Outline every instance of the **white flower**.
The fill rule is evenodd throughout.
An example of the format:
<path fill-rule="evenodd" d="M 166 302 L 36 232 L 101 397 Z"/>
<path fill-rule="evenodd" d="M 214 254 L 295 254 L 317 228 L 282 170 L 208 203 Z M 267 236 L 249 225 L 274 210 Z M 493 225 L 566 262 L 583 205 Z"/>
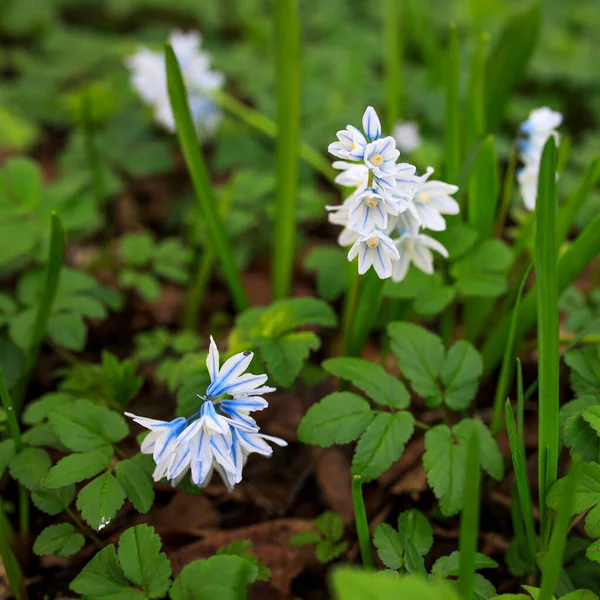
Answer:
<path fill-rule="evenodd" d="M 396 124 L 394 128 L 393 135 L 396 141 L 398 149 L 402 152 L 410 153 L 418 148 L 422 145 L 422 139 L 419 132 L 419 127 L 418 123 L 411 121 L 401 121 Z"/>
<path fill-rule="evenodd" d="M 446 258 L 448 257 L 448 253 L 445 247 L 441 243 L 427 235 L 421 234 L 412 235 L 408 230 L 395 242 L 399 255 L 399 259 L 394 264 L 392 278 L 394 282 L 400 282 L 405 278 L 411 263 L 420 270 L 429 275 L 433 274 L 433 257 L 431 250 L 436 251 Z"/>
<path fill-rule="evenodd" d="M 442 231 L 446 229 L 446 224 L 445 219 L 440 215 L 445 214 L 455 215 L 459 213 L 460 209 L 458 202 L 450 196 L 458 191 L 458 187 L 441 181 L 428 181 L 430 175 L 434 172 L 433 168 L 429 167 L 421 179 L 421 184 L 416 187 L 413 200 L 416 214 L 417 214 L 424 228 L 436 231 Z"/>
<path fill-rule="evenodd" d="M 333 224 L 342 226 L 343 228 L 338 237 L 338 244 L 343 247 L 351 245 L 360 237 L 361 234 L 349 227 L 349 216 L 350 206 L 354 200 L 354 196 L 350 196 L 342 205 L 330 206 L 326 206 L 326 208 L 329 212 L 328 217 L 328 221 Z"/>
<path fill-rule="evenodd" d="M 341 161 L 334 161 L 331 167 L 343 171 L 334 178 L 335 183 L 345 187 L 351 187 L 362 188 L 367 187 L 369 170 L 364 164 L 358 164 Z"/>
<path fill-rule="evenodd" d="M 262 454 L 271 455 L 265 449 L 263 439 L 268 439 L 282 446 L 288 444 L 284 440 L 260 434 L 256 422 L 249 416 L 250 412 L 264 409 L 269 404 L 261 395 L 272 392 L 275 388 L 264 386 L 268 376 L 245 373 L 253 357 L 253 352 L 244 352 L 234 355 L 219 368 L 219 353 L 212 336 L 206 363 L 211 381 L 205 396 L 198 396 L 203 401 L 200 410 L 187 419 L 181 417 L 169 422 L 158 421 L 126 413 L 142 426 L 152 429 L 141 445 L 142 453 L 152 453 L 156 466 L 153 477 L 157 481 L 165 477 L 175 486 L 190 471 L 193 484 L 204 487 L 210 480 L 214 470 L 218 471 L 230 491 L 241 479 L 245 456 L 259 448 Z M 233 397 L 221 399 L 224 394 Z"/>
<path fill-rule="evenodd" d="M 518 172 L 517 177 L 524 203 L 527 209 L 531 211 L 535 209 L 539 171 L 543 148 L 549 137 L 553 136 L 558 144 L 559 135 L 555 128 L 561 125 L 563 118 L 561 113 L 554 111 L 547 107 L 531 110 L 528 120 L 521 124 L 520 128 L 528 137 L 519 141 L 520 157 L 524 164 L 524 168 Z"/>
<path fill-rule="evenodd" d="M 222 87 L 225 81 L 221 73 L 211 70 L 209 54 L 200 50 L 201 37 L 197 32 L 185 33 L 175 29 L 170 35 L 169 41 L 178 60 L 186 89 L 188 93 L 188 100 L 193 119 L 201 135 L 214 133 L 221 117 L 220 109 L 209 98 L 210 94 Z M 163 54 L 143 47 L 124 62 L 131 72 L 131 83 L 144 102 L 153 107 L 155 120 L 168 131 L 175 131 L 175 123 L 168 96 L 165 63 Z"/>
<path fill-rule="evenodd" d="M 375 229 L 367 235 L 361 236 L 354 244 L 350 250 L 348 256 L 348 260 L 351 261 L 358 255 L 358 270 L 359 274 L 364 274 L 372 265 L 378 276 L 383 279 L 388 278 L 392 275 L 392 262 L 399 259 L 399 255 L 392 239 L 386 234 L 379 230 Z"/>
<path fill-rule="evenodd" d="M 396 169 L 396 161 L 400 154 L 395 145 L 395 141 L 393 137 L 389 136 L 377 140 L 367 145 L 364 152 L 364 158 L 365 164 L 374 176 L 378 184 L 389 189 L 393 189 L 396 183 L 395 179 Z"/>
<path fill-rule="evenodd" d="M 378 140 L 381 134 L 381 124 L 376 112 L 372 107 L 367 107 L 363 116 L 362 122 L 365 136 L 355 127 L 348 124 L 346 129 L 337 132 L 338 141 L 331 143 L 328 147 L 328 151 L 335 156 L 346 160 L 359 161 L 363 159 L 365 149 L 368 143 Z"/>
<path fill-rule="evenodd" d="M 375 188 L 367 188 L 353 195 L 348 217 L 349 227 L 357 231 L 362 234 L 368 234 L 375 228 L 382 230 L 386 229 L 388 225 L 388 215 L 397 215 L 408 207 L 408 202 L 403 198 L 399 197 L 383 192 L 379 193 Z"/>

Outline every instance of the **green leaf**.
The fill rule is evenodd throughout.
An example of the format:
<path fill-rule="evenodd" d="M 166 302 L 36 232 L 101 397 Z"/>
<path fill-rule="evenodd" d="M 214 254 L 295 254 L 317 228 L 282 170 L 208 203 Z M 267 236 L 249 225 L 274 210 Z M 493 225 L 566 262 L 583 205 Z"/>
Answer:
<path fill-rule="evenodd" d="M 111 597 L 117 600 L 143 600 L 144 596 L 140 591 L 130 588 L 117 559 L 114 545 L 111 544 L 99 551 L 70 584 L 70 589 L 83 597 L 96 598 L 106 598 Z"/>
<path fill-rule="evenodd" d="M 314 523 L 327 539 L 336 542 L 340 540 L 343 534 L 344 528 L 344 524 L 342 518 L 334 512 L 330 511 L 326 511 L 315 519 Z"/>
<path fill-rule="evenodd" d="M 352 473 L 361 475 L 365 482 L 375 479 L 389 468 L 402 454 L 406 443 L 414 432 L 414 418 L 408 411 L 401 411 L 394 414 L 386 413 L 379 413 L 367 428 L 357 444 L 352 464 Z"/>
<path fill-rule="evenodd" d="M 379 557 L 386 567 L 396 570 L 400 569 L 404 563 L 404 543 L 398 532 L 390 525 L 386 523 L 381 523 L 375 530 L 373 536 L 373 542 L 376 548 Z"/>
<path fill-rule="evenodd" d="M 341 357 L 327 360 L 322 363 L 322 367 L 331 374 L 350 381 L 357 387 L 366 393 L 372 400 L 381 405 L 399 409 L 408 408 L 410 401 L 410 396 L 404 385 L 393 376 L 385 371 L 380 365 L 358 358 Z"/>
<path fill-rule="evenodd" d="M 9 467 L 11 476 L 31 491 L 36 491 L 40 489 L 42 482 L 48 471 L 51 465 L 51 461 L 47 452 L 38 448 L 25 448 L 10 460 Z"/>
<path fill-rule="evenodd" d="M 241 556 L 229 555 L 215 555 L 206 560 L 204 559 L 194 561 L 186 565 L 175 580 L 169 593 L 171 600 L 240 600 L 246 598 L 247 585 L 256 579 L 257 567 Z"/>
<path fill-rule="evenodd" d="M 460 551 L 454 551 L 449 555 L 438 558 L 433 565 L 431 571 L 432 575 L 440 578 L 455 577 L 459 575 L 460 555 Z M 483 554 L 479 553 L 476 553 L 475 560 L 475 570 L 499 567 L 497 562 Z"/>
<path fill-rule="evenodd" d="M 596 404 L 597 405 L 591 406 L 582 412 L 582 417 L 592 428 L 595 432 L 600 433 L 600 405 Z"/>
<path fill-rule="evenodd" d="M 96 449 L 121 440 L 127 436 L 129 430 L 127 424 L 121 415 L 111 410 L 82 399 L 68 405 L 59 407 L 51 411 L 48 416 L 50 424 L 65 446 L 74 451 L 84 451 Z"/>
<path fill-rule="evenodd" d="M 562 432 L 565 445 L 570 448 L 571 454 L 579 454 L 584 461 L 600 461 L 600 437 L 597 432 L 583 416 L 590 409 L 598 406 L 599 399 L 595 396 L 590 395 L 586 395 L 582 397 L 567 403 L 561 408 L 560 415 L 562 423 Z"/>
<path fill-rule="evenodd" d="M 428 520 L 419 510 L 411 509 L 400 514 L 398 518 L 398 530 L 404 539 L 412 541 L 416 550 L 420 556 L 425 556 L 429 551 L 433 544 L 433 530 Z"/>
<path fill-rule="evenodd" d="M 138 454 L 134 458 L 119 461 L 114 467 L 116 478 L 123 488 L 128 498 L 139 513 L 146 513 L 151 509 L 155 496 L 152 481 L 141 462 L 142 455 Z"/>
<path fill-rule="evenodd" d="M 441 339 L 425 329 L 411 323 L 395 322 L 388 325 L 388 333 L 391 339 L 391 349 L 396 355 L 401 373 L 410 381 L 413 389 L 426 400 L 440 398 L 440 391 L 437 379 L 444 361 L 445 351 Z"/>
<path fill-rule="evenodd" d="M 311 530 L 305 530 L 307 531 L 302 531 L 296 534 L 289 539 L 289 544 L 294 547 L 300 547 L 310 545 L 315 545 L 322 539 L 320 534 L 318 532 Z"/>
<path fill-rule="evenodd" d="M 47 447 L 54 448 L 63 451 L 66 449 L 54 432 L 49 423 L 41 423 L 27 430 L 22 436 L 22 440 L 24 444 L 32 446 Z"/>
<path fill-rule="evenodd" d="M 303 443 L 328 447 L 334 444 L 345 444 L 357 439 L 373 419 L 373 414 L 367 401 L 359 396 L 349 392 L 334 392 L 324 398 L 318 403 L 310 407 L 300 424 L 298 428 L 298 439 Z"/>
<path fill-rule="evenodd" d="M 565 362 L 571 369 L 571 384 L 575 393 L 579 396 L 590 394 L 600 397 L 600 345 L 596 346 L 587 346 L 580 349 L 568 351 L 565 355 Z"/>
<path fill-rule="evenodd" d="M 161 552 L 162 543 L 159 535 L 155 533 L 154 528 L 143 524 L 128 529 L 121 535 L 119 540 L 118 557 L 122 568 L 126 577 L 135 584 L 143 588 L 145 596 L 152 599 L 163 597 L 171 586 L 171 565 L 165 553 Z"/>
<path fill-rule="evenodd" d="M 107 472 L 99 476 L 91 482 L 86 485 L 79 493 L 77 499 L 77 507 L 88 524 L 95 529 L 99 530 L 108 525 L 125 501 L 125 493 L 121 485 L 112 474 Z"/>
<path fill-rule="evenodd" d="M 332 308 L 325 302 L 321 300 L 307 297 L 308 298 L 291 298 L 275 302 L 262 313 L 257 326 L 261 335 L 267 338 L 276 338 L 287 332 L 302 326 L 311 325 L 316 325 L 324 327 L 334 327 L 337 323 L 337 317 Z"/>
<path fill-rule="evenodd" d="M 392 599 L 439 600 L 456 600 L 460 598 L 451 584 L 442 580 L 429 580 L 418 575 L 399 577 L 395 574 L 384 572 L 369 572 L 350 567 L 343 567 L 333 571 L 332 584 L 336 600 L 388 600 Z"/>
<path fill-rule="evenodd" d="M 228 545 L 222 546 L 216 552 L 217 556 L 222 554 L 239 556 L 250 562 L 253 566 L 257 567 L 256 581 L 269 581 L 271 578 L 271 572 L 267 566 L 251 553 L 254 544 L 249 539 L 240 539 L 242 540 L 237 540 Z"/>
<path fill-rule="evenodd" d="M 561 600 L 597 600 L 599 599 L 598 595 L 593 592 L 589 590 L 576 590 L 565 595 L 561 596 Z"/>
<path fill-rule="evenodd" d="M 98 450 L 87 451 L 87 452 L 72 454 L 63 458 L 54 466 L 49 471 L 43 482 L 44 488 L 49 489 L 55 489 L 76 483 L 92 477 L 104 469 L 110 466 L 111 460 L 110 456 Z"/>
<path fill-rule="evenodd" d="M 52 490 L 41 489 L 32 493 L 32 501 L 39 510 L 51 515 L 56 515 L 60 513 L 71 504 L 75 496 L 76 489 L 74 485 L 70 485 Z"/>
<path fill-rule="evenodd" d="M 472 272 L 460 276 L 455 283 L 456 290 L 463 296 L 486 297 L 494 298 L 500 296 L 506 292 L 507 288 L 507 281 L 504 275 L 492 273 Z"/>
<path fill-rule="evenodd" d="M 479 456 L 479 461 L 481 468 L 487 472 L 490 476 L 499 481 L 502 479 L 504 472 L 504 464 L 502 456 L 497 443 L 486 425 L 480 419 L 464 419 L 452 428 L 453 433 L 461 444 L 465 447 L 468 445 L 471 436 L 475 435 L 478 440 Z"/>
<path fill-rule="evenodd" d="M 260 343 L 261 354 L 266 363 L 270 375 L 281 387 L 289 387 L 294 381 L 300 372 L 311 350 L 317 350 L 320 346 L 320 339 L 314 332 L 298 332 L 296 333 L 289 333 L 275 339 L 266 339 Z"/>
<path fill-rule="evenodd" d="M 486 120 L 488 131 L 493 132 L 499 130 L 511 93 L 525 72 L 530 58 L 536 45 L 540 23 L 540 11 L 538 2 L 533 2 L 526 9 L 517 13 L 507 21 L 496 43 L 490 52 L 486 64 L 485 71 L 487 75 L 484 88 L 486 97 Z"/>
<path fill-rule="evenodd" d="M 59 392 L 45 394 L 38 399 L 28 403 L 24 410 L 22 418 L 23 422 L 29 425 L 37 424 L 46 419 L 50 411 L 64 405 L 71 403 L 75 398 L 70 394 Z"/>
<path fill-rule="evenodd" d="M 588 559 L 595 562 L 600 563 L 600 540 L 597 540 L 591 544 L 586 550 L 585 556 Z"/>
<path fill-rule="evenodd" d="M 70 350 L 79 351 L 84 349 L 87 337 L 87 327 L 84 320 L 80 314 L 74 313 L 51 314 L 48 324 L 47 331 L 52 340 L 58 345 Z"/>
<path fill-rule="evenodd" d="M 61 557 L 68 557 L 80 550 L 85 542 L 84 536 L 76 532 L 73 526 L 69 523 L 62 523 L 44 528 L 35 541 L 33 548 L 34 552 L 39 556 L 54 555 Z"/>
<path fill-rule="evenodd" d="M 487 136 L 481 143 L 469 183 L 468 190 L 468 209 L 467 213 L 469 223 L 479 234 L 482 239 L 488 238 L 492 236 L 496 208 L 499 196 L 498 191 L 498 161 L 494 146 L 493 136 Z"/>
<path fill-rule="evenodd" d="M 330 562 L 345 552 L 348 546 L 348 541 L 343 541 L 338 543 L 334 543 L 328 539 L 325 539 L 318 542 L 315 549 L 315 554 L 318 561 L 322 563 Z"/>
<path fill-rule="evenodd" d="M 307 257 L 304 263 L 304 270 L 316 272 L 316 285 L 318 294 L 324 299 L 331 302 L 340 296 L 344 290 L 346 285 L 347 257 L 345 252 L 341 249 L 336 247 L 325 246 L 313 248 Z"/>
<path fill-rule="evenodd" d="M 126 264 L 136 266 L 142 266 L 148 264 L 153 257 L 155 250 L 155 244 L 151 235 L 147 233 L 139 233 L 137 234 L 126 234 L 121 240 L 121 257 Z"/>
<path fill-rule="evenodd" d="M 445 388 L 444 393 L 444 401 L 453 410 L 463 410 L 467 408 L 476 395 L 479 383 L 479 379 L 483 371 L 483 363 L 479 352 L 468 341 L 459 340 L 449 350 L 441 370 L 440 376 Z"/>

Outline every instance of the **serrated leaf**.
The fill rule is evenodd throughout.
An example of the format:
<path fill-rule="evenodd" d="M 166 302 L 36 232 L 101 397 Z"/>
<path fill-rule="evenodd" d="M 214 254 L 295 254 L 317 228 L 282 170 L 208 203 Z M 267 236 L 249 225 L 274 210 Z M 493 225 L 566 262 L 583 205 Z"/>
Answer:
<path fill-rule="evenodd" d="M 80 351 L 84 349 L 87 337 L 87 327 L 82 316 L 77 313 L 72 312 L 66 313 L 52 314 L 48 322 L 47 332 L 51 339 L 58 345 L 67 349 L 75 351 Z"/>
<path fill-rule="evenodd" d="M 124 262 L 129 265 L 140 266 L 148 263 L 152 258 L 156 250 L 154 241 L 151 235 L 147 233 L 139 233 L 137 234 L 126 234 L 121 240 L 121 256 Z"/>
<path fill-rule="evenodd" d="M 394 414 L 386 413 L 379 413 L 367 428 L 357 443 L 352 463 L 352 473 L 361 475 L 364 481 L 369 481 L 376 478 L 388 469 L 402 454 L 406 443 L 414 432 L 414 418 L 408 411 L 401 411 Z"/>
<path fill-rule="evenodd" d="M 22 484 L 31 491 L 36 491 L 40 489 L 42 481 L 48 472 L 51 465 L 51 461 L 47 452 L 38 448 L 25 448 L 11 458 L 9 465 L 11 476 Z"/>
<path fill-rule="evenodd" d="M 333 301 L 341 295 L 345 288 L 346 284 L 347 258 L 346 254 L 342 249 L 331 246 L 313 248 L 304 263 L 304 269 L 309 272 L 312 271 L 316 272 L 316 285 L 318 293 L 321 297 L 328 301 Z"/>
<path fill-rule="evenodd" d="M 577 590 L 562 596 L 560 600 L 599 600 L 598 595 L 593 592 L 589 590 Z"/>
<path fill-rule="evenodd" d="M 400 569 L 404 562 L 404 543 L 397 531 L 390 525 L 386 523 L 381 523 L 375 530 L 373 536 L 373 542 L 377 549 L 378 556 L 387 568 L 396 570 Z"/>
<path fill-rule="evenodd" d="M 424 556 L 429 552 L 433 544 L 433 530 L 428 520 L 419 510 L 411 509 L 400 514 L 398 518 L 398 530 L 404 539 L 410 539 L 413 543 L 415 548 L 419 555 Z"/>
<path fill-rule="evenodd" d="M 36 539 L 33 547 L 34 553 L 40 556 L 54 555 L 60 557 L 68 557 L 80 550 L 85 542 L 84 536 L 77 532 L 70 523 L 61 523 L 44 528 Z"/>
<path fill-rule="evenodd" d="M 287 332 L 302 326 L 311 325 L 318 325 L 324 327 L 334 327 L 337 323 L 337 316 L 331 307 L 324 301 L 314 298 L 290 298 L 275 302 L 262 313 L 257 324 L 261 335 L 267 338 L 276 338 Z"/>
<path fill-rule="evenodd" d="M 99 530 L 108 525 L 125 501 L 125 493 L 121 485 L 112 474 L 107 472 L 99 476 L 84 487 L 79 493 L 77 499 L 77 507 L 88 524 L 95 529 Z"/>
<path fill-rule="evenodd" d="M 127 529 L 119 538 L 118 557 L 125 576 L 135 584 L 143 588 L 145 596 L 151 599 L 163 597 L 171 586 L 171 565 L 165 553 L 161 552 L 162 543 L 159 535 L 155 533 L 154 528 L 144 524 Z"/>
<path fill-rule="evenodd" d="M 72 395 L 60 392 L 46 393 L 38 399 L 28 403 L 24 410 L 22 418 L 23 422 L 29 425 L 33 425 L 39 423 L 45 419 L 50 411 L 72 402 L 76 399 Z"/>
<path fill-rule="evenodd" d="M 480 419 L 464 419 L 453 427 L 452 433 L 456 436 L 463 446 L 467 446 L 472 435 L 476 436 L 478 440 L 479 456 L 479 461 L 482 469 L 499 482 L 502 478 L 504 473 L 504 464 L 502 456 L 497 443 L 486 425 Z"/>
<path fill-rule="evenodd" d="M 74 485 L 71 485 L 51 490 L 42 489 L 32 492 L 32 500 L 35 506 L 40 510 L 51 515 L 56 515 L 60 513 L 71 504 L 75 496 L 76 489 Z"/>
<path fill-rule="evenodd" d="M 600 397 L 600 345 L 598 346 L 588 346 L 579 349 L 568 351 L 565 355 L 565 362 L 571 369 L 571 384 L 575 393 L 579 396 L 590 394 Z"/>
<path fill-rule="evenodd" d="M 127 436 L 129 430 L 126 422 L 121 415 L 107 408 L 96 405 L 88 400 L 82 399 L 68 405 L 59 407 L 51 411 L 48 416 L 49 421 L 58 436 L 66 447 L 74 451 L 84 451 L 96 449 L 121 440 Z"/>
<path fill-rule="evenodd" d="M 398 409 L 408 408 L 410 401 L 410 396 L 404 385 L 397 379 L 386 371 L 379 365 L 359 358 L 342 357 L 327 360 L 322 363 L 322 367 L 331 374 L 350 381 L 357 387 L 363 391 L 378 404 Z"/>
<path fill-rule="evenodd" d="M 95 598 L 102 598 L 113 597 L 119 600 L 144 600 L 142 592 L 129 587 L 122 570 L 118 562 L 114 545 L 111 544 L 99 551 L 70 584 L 70 589 L 84 597 Z"/>
<path fill-rule="evenodd" d="M 444 361 L 445 351 L 441 339 L 425 329 L 411 323 L 395 322 L 388 325 L 388 333 L 391 339 L 391 348 L 398 360 L 398 365 L 402 375 L 409 380 L 414 391 L 427 400 L 441 401 L 441 391 L 437 380 Z"/>
<path fill-rule="evenodd" d="M 444 402 L 453 410 L 463 410 L 467 408 L 476 395 L 479 384 L 479 379 L 483 371 L 483 364 L 480 353 L 467 341 L 459 340 L 449 350 L 439 375 L 444 385 Z"/>
<path fill-rule="evenodd" d="M 582 418 L 598 433 L 600 433 L 600 405 L 596 405 L 588 408 L 582 412 Z"/>
<path fill-rule="evenodd" d="M 22 434 L 22 439 L 23 443 L 30 446 L 47 447 L 63 451 L 66 449 L 52 428 L 49 423 L 42 423 L 32 427 Z"/>
<path fill-rule="evenodd" d="M 54 489 L 73 484 L 90 478 L 109 466 L 111 461 L 110 456 L 97 450 L 93 450 L 87 452 L 71 454 L 63 458 L 54 466 L 49 471 L 43 482 L 44 489 Z"/>
<path fill-rule="evenodd" d="M 320 534 L 318 532 L 311 530 L 305 530 L 307 531 L 302 531 L 296 534 L 289 539 L 289 544 L 294 547 L 300 547 L 310 545 L 315 545 L 322 539 Z"/>
<path fill-rule="evenodd" d="M 122 486 L 128 498 L 138 512 L 145 513 L 149 511 L 153 504 L 155 495 L 151 478 L 144 467 L 141 463 L 138 455 L 133 458 L 119 461 L 114 468 L 115 474 L 117 479 Z"/>
<path fill-rule="evenodd" d="M 595 562 L 600 563 L 600 540 L 597 540 L 591 544 L 586 550 L 586 555 L 585 553 L 586 558 L 590 560 Z"/>
<path fill-rule="evenodd" d="M 460 557 L 460 551 L 454 551 L 449 555 L 438 558 L 433 565 L 431 570 L 431 574 L 436 577 L 445 578 L 459 575 Z M 476 553 L 474 566 L 475 570 L 492 568 L 496 568 L 499 566 L 497 562 L 481 553 Z"/>
<path fill-rule="evenodd" d="M 344 528 L 344 524 L 342 518 L 334 512 L 330 511 L 326 511 L 316 518 L 314 522 L 317 527 L 323 534 L 326 538 L 334 542 L 336 542 L 340 540 L 343 534 Z"/>
<path fill-rule="evenodd" d="M 216 555 L 206 559 L 196 560 L 186 565 L 175 580 L 169 592 L 171 600 L 214 600 L 218 599 L 235 600 L 245 597 L 247 586 L 256 579 L 257 567 L 242 557 L 231 555 Z"/>
<path fill-rule="evenodd" d="M 596 462 L 600 460 L 600 437 L 597 432 L 583 416 L 588 409 L 599 406 L 597 397 L 589 394 L 569 402 L 561 407 L 560 416 L 562 423 L 562 432 L 565 445 L 570 448 L 571 454 L 579 454 L 584 461 L 594 461 Z"/>
<path fill-rule="evenodd" d="M 496 589 L 494 585 L 488 580 L 480 574 L 476 572 L 474 579 L 474 593 L 473 600 L 489 600 L 497 595 Z"/>
<path fill-rule="evenodd" d="M 334 543 L 328 539 L 326 539 L 318 542 L 315 549 L 315 554 L 318 561 L 322 563 L 330 562 L 342 554 L 346 549 L 348 545 L 348 542 L 344 541 L 338 543 Z"/>
<path fill-rule="evenodd" d="M 349 392 L 334 392 L 309 408 L 298 428 L 298 439 L 303 443 L 328 447 L 334 444 L 345 444 L 357 439 L 373 419 L 373 414 L 367 401 L 359 396 Z"/>
<path fill-rule="evenodd" d="M 265 339 L 259 344 L 263 358 L 267 365 L 269 374 L 281 387 L 289 387 L 300 373 L 311 350 L 317 350 L 320 346 L 320 339 L 314 332 L 299 332 L 297 333 L 289 333 L 274 339 Z"/>

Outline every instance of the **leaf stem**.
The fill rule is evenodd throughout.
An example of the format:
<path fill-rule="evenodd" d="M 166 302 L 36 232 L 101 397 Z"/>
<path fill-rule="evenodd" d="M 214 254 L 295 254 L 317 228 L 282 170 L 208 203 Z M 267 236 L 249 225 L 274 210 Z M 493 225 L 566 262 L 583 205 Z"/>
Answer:
<path fill-rule="evenodd" d="M 71 508 L 67 507 L 65 511 L 69 517 L 85 536 L 89 538 L 94 544 L 97 548 L 102 548 L 104 545 L 101 539 L 94 533 L 92 529 L 86 526 L 77 515 Z"/>
<path fill-rule="evenodd" d="M 368 524 L 362 491 L 362 475 L 354 475 L 352 479 L 352 496 L 355 518 L 356 527 L 359 543 L 363 567 L 369 569 L 373 569 L 373 561 Z"/>

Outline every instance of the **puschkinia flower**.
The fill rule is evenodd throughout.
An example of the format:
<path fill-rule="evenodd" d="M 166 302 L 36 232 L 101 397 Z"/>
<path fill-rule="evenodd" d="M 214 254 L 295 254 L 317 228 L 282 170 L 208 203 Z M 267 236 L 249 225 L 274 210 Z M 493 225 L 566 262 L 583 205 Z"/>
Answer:
<path fill-rule="evenodd" d="M 394 125 L 393 136 L 396 141 L 397 147 L 401 152 L 411 153 L 422 145 L 422 139 L 420 135 L 418 123 L 411 121 L 401 121 Z"/>
<path fill-rule="evenodd" d="M 153 476 L 155 482 L 166 477 L 175 487 L 189 471 L 193 485 L 206 487 L 216 469 L 230 491 L 242 478 L 242 471 L 248 455 L 254 452 L 267 456 L 273 454 L 267 440 L 283 447 L 288 444 L 285 440 L 259 433 L 259 427 L 249 413 L 265 409 L 269 405 L 262 395 L 276 390 L 266 385 L 267 376 L 245 373 L 253 358 L 253 352 L 242 352 L 231 357 L 220 366 L 217 346 L 212 337 L 206 362 L 211 382 L 204 395 L 198 395 L 201 405 L 199 411 L 187 419 L 180 417 L 168 422 L 145 418 L 129 413 L 125 414 L 150 431 L 141 444 L 140 452 L 153 455 L 156 466 Z"/>
<path fill-rule="evenodd" d="M 517 174 L 517 178 L 524 203 L 527 209 L 531 211 L 535 209 L 541 157 L 544 145 L 552 135 L 558 144 L 559 135 L 556 130 L 562 123 L 563 118 L 562 114 L 547 107 L 542 107 L 531 111 L 527 120 L 521 124 L 520 129 L 527 137 L 519 141 L 520 157 L 524 166 Z"/>
<path fill-rule="evenodd" d="M 341 171 L 335 178 L 335 182 L 345 187 L 353 187 L 354 191 L 341 205 L 327 206 L 329 222 L 343 227 L 337 242 L 343 247 L 351 246 L 348 255 L 350 261 L 357 257 L 359 275 L 373 267 L 380 278 L 393 278 L 396 282 L 404 278 L 411 264 L 428 274 L 434 273 L 432 249 L 444 257 L 448 256 L 446 249 L 433 238 L 422 233 L 420 229 L 445 230 L 446 222 L 442 215 L 458 214 L 460 207 L 452 196 L 459 188 L 441 181 L 429 181 L 433 170 L 430 166 L 423 176 L 417 175 L 415 166 L 405 162 L 397 163 L 400 153 L 392 136 L 382 136 L 380 121 L 373 107 L 368 107 L 363 116 L 363 133 L 351 125 L 337 134 L 339 140 L 329 146 L 329 152 L 344 160 L 334 161 L 333 167 Z"/>
<path fill-rule="evenodd" d="M 178 60 L 186 89 L 191 113 L 199 134 L 203 136 L 213 134 L 221 118 L 221 113 L 216 104 L 210 99 L 210 95 L 223 86 L 224 78 L 222 74 L 211 69 L 211 56 L 206 52 L 200 50 L 201 38 L 198 32 L 183 32 L 175 29 L 169 36 L 169 41 Z M 153 108 L 155 121 L 171 133 L 175 130 L 175 123 L 169 100 L 167 88 L 164 54 L 142 47 L 126 59 L 125 63 L 131 74 L 131 84 L 144 102 Z"/>

